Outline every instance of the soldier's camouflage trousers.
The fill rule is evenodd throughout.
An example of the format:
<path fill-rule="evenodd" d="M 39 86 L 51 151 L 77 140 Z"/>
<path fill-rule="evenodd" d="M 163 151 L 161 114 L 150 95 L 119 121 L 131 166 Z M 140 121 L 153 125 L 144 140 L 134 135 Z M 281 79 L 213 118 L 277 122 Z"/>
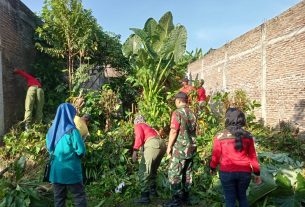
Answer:
<path fill-rule="evenodd" d="M 155 188 L 156 187 L 156 183 L 157 171 L 166 150 L 166 146 L 163 140 L 158 137 L 154 138 L 149 138 L 144 145 L 144 154 L 142 157 L 139 168 L 140 184 L 141 188 L 141 192 L 149 192 L 151 188 Z"/>
<path fill-rule="evenodd" d="M 172 157 L 171 160 L 169 169 L 168 174 L 172 195 L 179 195 L 183 193 L 181 192 L 189 192 L 191 188 L 192 180 L 192 171 L 193 159 L 177 159 L 176 157 Z"/>

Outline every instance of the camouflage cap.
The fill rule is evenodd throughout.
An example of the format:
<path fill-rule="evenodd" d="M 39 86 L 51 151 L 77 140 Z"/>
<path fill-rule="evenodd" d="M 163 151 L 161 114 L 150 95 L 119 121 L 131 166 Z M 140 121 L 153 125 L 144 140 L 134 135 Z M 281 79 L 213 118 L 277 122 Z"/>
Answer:
<path fill-rule="evenodd" d="M 183 92 L 180 92 L 175 95 L 175 99 L 189 100 L 188 99 L 188 95 L 187 94 Z"/>

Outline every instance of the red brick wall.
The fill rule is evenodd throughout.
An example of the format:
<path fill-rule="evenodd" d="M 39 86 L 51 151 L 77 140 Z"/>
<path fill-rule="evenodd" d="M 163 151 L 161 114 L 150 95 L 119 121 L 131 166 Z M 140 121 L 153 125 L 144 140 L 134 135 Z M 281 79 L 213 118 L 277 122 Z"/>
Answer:
<path fill-rule="evenodd" d="M 24 111 L 24 101 L 26 90 L 26 82 L 22 78 L 13 76 L 12 73 L 14 67 L 18 67 L 25 70 L 30 70 L 30 67 L 33 62 L 35 53 L 33 37 L 35 25 L 35 15 L 19 0 L 0 0 L 0 49 L 2 56 L 2 74 L 3 90 L 3 94 L 4 120 L 0 120 L 4 125 L 5 131 L 18 120 L 22 120 Z"/>
<path fill-rule="evenodd" d="M 274 126 L 278 124 L 279 120 L 290 120 L 299 124 L 301 129 L 305 131 L 305 1 L 303 0 L 298 4 L 285 12 L 237 38 L 220 48 L 210 52 L 201 59 L 193 63 L 188 66 L 188 72 L 193 76 L 199 73 L 199 78 L 204 78 L 207 93 L 218 90 L 222 90 L 233 91 L 237 89 L 241 89 L 245 90 L 251 99 L 256 99 L 262 103 L 262 107 L 257 112 L 258 118 L 264 118 L 267 124 Z"/>

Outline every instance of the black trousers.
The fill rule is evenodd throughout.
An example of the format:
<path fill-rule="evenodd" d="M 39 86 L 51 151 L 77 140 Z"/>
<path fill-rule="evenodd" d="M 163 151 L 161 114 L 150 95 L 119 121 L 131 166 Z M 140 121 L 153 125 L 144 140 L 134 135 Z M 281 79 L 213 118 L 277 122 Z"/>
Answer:
<path fill-rule="evenodd" d="M 87 207 L 87 201 L 83 183 L 78 183 L 76 184 L 53 184 L 54 190 L 54 206 L 57 207 L 65 207 L 66 200 L 68 191 L 72 194 L 74 202 L 74 206 L 77 207 Z"/>

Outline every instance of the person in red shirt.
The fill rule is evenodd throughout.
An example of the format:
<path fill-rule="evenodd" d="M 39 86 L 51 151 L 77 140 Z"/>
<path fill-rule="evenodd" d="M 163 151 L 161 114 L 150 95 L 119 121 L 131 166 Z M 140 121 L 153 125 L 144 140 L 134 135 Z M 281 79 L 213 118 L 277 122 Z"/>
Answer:
<path fill-rule="evenodd" d="M 236 200 L 238 200 L 240 207 L 249 207 L 246 194 L 251 178 L 251 173 L 254 172 L 254 180 L 256 184 L 260 184 L 262 181 L 260 175 L 260 167 L 258 161 L 254 144 L 254 139 L 250 133 L 243 129 L 246 123 L 246 119 L 244 113 L 238 109 L 234 108 L 229 108 L 226 113 L 225 130 L 217 133 L 214 139 L 212 155 L 212 159 L 210 163 L 211 170 L 211 174 L 215 174 L 217 165 L 220 164 L 220 178 L 225 194 L 225 202 L 227 207 L 236 207 Z"/>
<path fill-rule="evenodd" d="M 137 152 L 141 147 L 143 152 L 142 157 L 139 168 L 139 174 L 141 189 L 141 198 L 136 202 L 139 204 L 146 204 L 150 203 L 149 195 L 157 196 L 156 187 L 156 183 L 157 171 L 166 150 L 166 146 L 163 140 L 159 136 L 157 131 L 145 123 L 145 119 L 142 115 L 138 115 L 134 121 L 134 125 L 135 139 L 133 149 L 134 149 L 133 154 L 133 161 L 136 162 L 138 158 Z"/>
<path fill-rule="evenodd" d="M 206 92 L 204 88 L 203 89 L 204 80 L 200 80 L 199 83 L 198 90 L 197 88 L 197 93 L 198 95 L 197 100 L 199 104 L 199 105 L 203 105 L 201 104 L 206 101 Z"/>
<path fill-rule="evenodd" d="M 34 121 L 38 123 L 42 122 L 43 115 L 44 95 L 44 91 L 43 91 L 41 83 L 34 77 L 22 70 L 16 69 L 14 69 L 13 74 L 21 76 L 27 80 L 27 85 L 28 87 L 25 102 L 25 109 L 24 120 L 26 128 L 27 130 L 28 128 L 30 123 L 32 123 L 34 118 Z"/>
<path fill-rule="evenodd" d="M 182 86 L 183 84 L 182 89 L 181 87 L 179 91 L 184 93 L 188 95 L 193 91 L 197 90 L 193 87 L 194 86 L 189 85 L 189 81 L 188 78 L 184 78 L 182 81 Z"/>

